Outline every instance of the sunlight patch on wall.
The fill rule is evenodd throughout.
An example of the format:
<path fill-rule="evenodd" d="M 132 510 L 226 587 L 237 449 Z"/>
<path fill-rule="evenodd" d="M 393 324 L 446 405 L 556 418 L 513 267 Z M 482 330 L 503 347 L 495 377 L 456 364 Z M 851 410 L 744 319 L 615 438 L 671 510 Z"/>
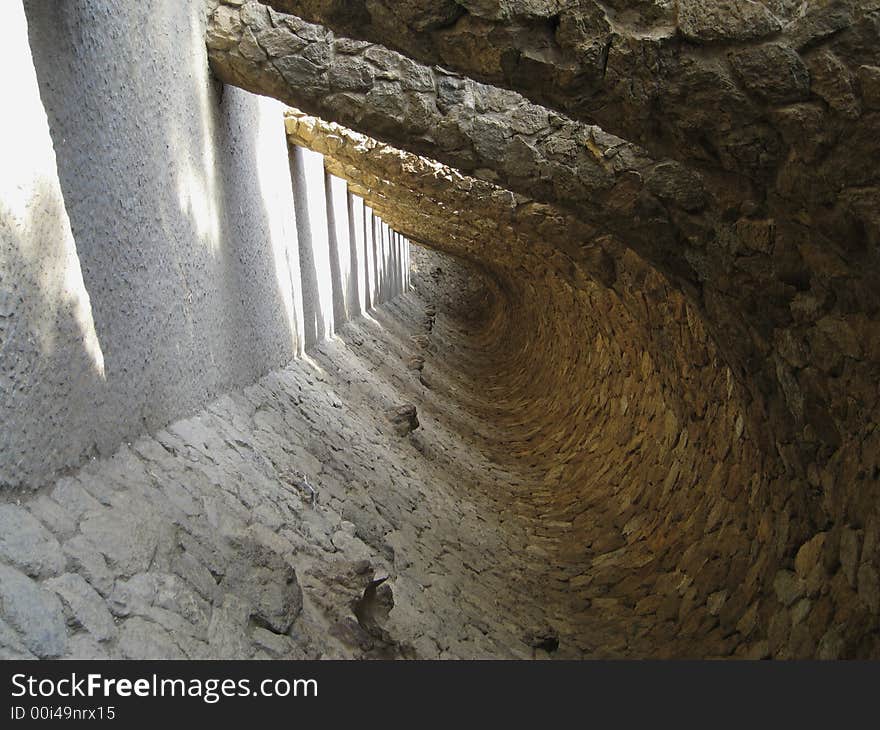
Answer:
<path fill-rule="evenodd" d="M 72 315 L 81 334 L 82 344 L 98 374 L 104 377 L 104 357 L 95 329 L 90 299 L 84 283 L 78 255 L 58 178 L 56 161 L 46 113 L 42 103 L 28 40 L 27 24 L 22 2 L 12 2 L 4 11 L 4 41 L 0 46 L 0 63 L 12 72 L 2 75 L 3 98 L 15 102 L 3 117 L 0 139 L 0 255 L 3 261 L 3 288 L 14 287 L 13 277 L 20 280 L 20 287 L 38 286 L 41 305 L 30 310 L 27 323 L 28 335 L 36 340 L 44 354 L 53 351 L 56 345 L 57 323 L 61 316 Z M 0 290 L 0 300 L 7 300 L 10 307 L 15 303 L 11 293 Z"/>
<path fill-rule="evenodd" d="M 190 27 L 193 38 L 190 68 L 194 78 L 194 87 L 197 91 L 201 128 L 199 132 L 202 142 L 201 159 L 192 159 L 187 149 L 180 149 L 175 152 L 182 168 L 178 181 L 178 197 L 180 209 L 192 217 L 199 239 L 215 253 L 220 246 L 220 214 L 218 202 L 216 176 L 218 168 L 213 142 L 214 136 L 210 126 L 213 115 L 212 103 L 209 97 L 210 79 L 203 49 L 205 40 L 199 37 L 202 27 L 201 23 L 191 22 Z M 172 135 L 172 143 L 177 142 Z"/>
<path fill-rule="evenodd" d="M 283 304 L 285 317 L 295 346 L 298 335 L 302 330 L 301 313 L 296 312 L 295 299 L 299 285 L 298 262 L 298 248 L 292 186 L 283 116 L 284 105 L 273 99 L 258 97 L 259 118 L 256 139 L 256 151 L 259 162 L 257 171 L 262 200 L 266 211 L 270 232 L 270 240 L 279 294 Z"/>

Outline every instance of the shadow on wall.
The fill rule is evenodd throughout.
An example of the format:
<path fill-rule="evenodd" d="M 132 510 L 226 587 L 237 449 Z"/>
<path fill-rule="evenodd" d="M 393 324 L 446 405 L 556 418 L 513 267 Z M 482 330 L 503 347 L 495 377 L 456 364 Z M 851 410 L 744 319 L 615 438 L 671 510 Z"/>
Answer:
<path fill-rule="evenodd" d="M 99 0 L 57 4 L 26 0 L 27 32 L 57 160 L 57 170 L 103 354 L 106 382 L 95 375 L 69 308 L 52 298 L 42 221 L 61 212 L 45 211 L 29 224 L 39 239 L 39 262 L 19 244 L 4 245 L 4 288 L 30 303 L 29 321 L 55 321 L 51 347 L 31 356 L 30 370 L 39 381 L 15 392 L 16 429 L 33 449 L 0 457 L 4 482 L 36 484 L 93 452 L 110 453 L 121 441 L 190 413 L 223 390 L 248 383 L 295 357 L 300 347 L 296 298 L 299 277 L 289 173 L 284 176 L 287 188 L 268 201 L 265 190 L 276 185 L 260 172 L 287 151 L 279 105 L 235 89 L 219 89 L 207 71 L 202 3 L 167 0 L 146 5 Z M 26 361 L 5 336 L 3 360 Z M 266 122 L 267 103 L 279 108 L 277 127 Z M 131 28 L 152 28 L 150 33 L 132 33 Z M 39 281 L 43 297 L 32 294 Z"/>
<path fill-rule="evenodd" d="M 89 296 L 83 284 L 77 256 L 57 182 L 41 179 L 30 195 L 23 219 L 0 199 L 0 424 L 0 487 L 16 487 L 31 479 L 67 465 L 67 431 L 80 440 L 83 456 L 91 454 L 99 433 L 88 409 L 93 403 L 99 403 L 105 383 L 103 354 L 93 324 Z M 58 397 L 62 393 L 77 393 L 78 399 Z"/>
<path fill-rule="evenodd" d="M 8 34 L 0 50 L 5 66 L 17 70 L 2 77 L 4 97 L 15 100 L 15 114 L 4 115 L 0 139 L 0 352 L 0 487 L 19 486 L 37 466 L 50 470 L 64 464 L 64 434 L 56 432 L 59 425 L 77 432 L 86 449 L 95 439 L 95 427 L 85 410 L 78 406 L 98 400 L 104 380 L 104 354 L 95 331 L 89 295 L 84 286 L 77 252 L 58 179 L 56 160 L 27 40 L 27 25 L 21 2 L 13 2 L 3 17 Z M 81 393 L 81 402 L 55 396 L 70 391 Z"/>

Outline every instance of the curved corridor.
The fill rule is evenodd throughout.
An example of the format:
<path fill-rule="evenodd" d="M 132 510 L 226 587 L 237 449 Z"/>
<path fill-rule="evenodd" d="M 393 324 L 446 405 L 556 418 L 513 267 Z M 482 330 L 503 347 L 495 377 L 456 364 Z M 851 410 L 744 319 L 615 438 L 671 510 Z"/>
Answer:
<path fill-rule="evenodd" d="M 61 4 L 16 0 L 7 14 L 10 40 L 0 51 L 15 77 L 16 112 L 0 120 L 0 566 L 0 658 L 523 658 L 664 658 L 839 659 L 880 657 L 880 368 L 880 9 L 866 2 L 566 2 L 327 0 L 88 0 Z"/>
<path fill-rule="evenodd" d="M 500 270 L 493 279 L 483 278 L 483 295 L 455 301 L 442 293 L 469 291 L 467 284 L 457 279 L 454 262 L 414 254 L 416 291 L 437 305 L 424 366 L 431 387 L 420 410 L 450 424 L 450 431 L 473 438 L 468 454 L 483 452 L 491 464 L 467 491 L 485 491 L 508 529 L 523 536 L 518 551 L 524 562 L 511 581 L 516 585 L 523 571 L 539 584 L 548 622 L 560 640 L 560 651 L 591 656 L 683 656 L 766 655 L 768 646 L 752 637 L 763 583 L 776 566 L 752 559 L 755 553 L 773 550 L 750 537 L 759 527 L 748 515 L 768 497 L 761 459 L 744 434 L 742 411 L 730 379 L 698 324 L 656 275 L 642 269 L 635 294 L 625 273 L 619 280 L 620 293 L 597 286 L 579 292 L 551 272 L 527 286 L 518 286 Z M 645 308 L 646 287 L 666 306 Z M 702 367 L 694 367 L 694 353 L 702 351 Z"/>

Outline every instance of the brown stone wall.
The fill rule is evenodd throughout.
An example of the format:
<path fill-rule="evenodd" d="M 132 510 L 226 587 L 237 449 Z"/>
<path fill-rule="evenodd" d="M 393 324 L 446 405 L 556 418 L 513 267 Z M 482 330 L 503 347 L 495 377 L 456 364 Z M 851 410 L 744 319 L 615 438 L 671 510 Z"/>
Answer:
<path fill-rule="evenodd" d="M 448 294 L 468 287 L 450 264 L 420 265 L 429 271 L 440 268 L 437 280 L 416 277 L 416 290 L 459 319 L 470 309 L 475 315 L 453 342 L 443 341 L 433 348 L 462 377 L 484 409 L 486 422 L 506 436 L 486 434 L 501 459 L 513 458 L 512 470 L 529 473 L 527 493 L 507 495 L 521 516 L 539 516 L 558 601 L 574 623 L 566 629 L 581 642 L 594 633 L 628 642 L 619 648 L 638 655 L 720 655 L 798 657 L 872 654 L 876 626 L 876 519 L 866 496 L 863 512 L 841 520 L 831 519 L 833 495 L 844 499 L 829 478 L 823 493 L 779 457 L 781 441 L 768 447 L 760 437 L 779 430 L 753 399 L 754 383 L 743 384 L 717 347 L 703 315 L 662 275 L 632 251 L 561 210 L 538 203 L 295 111 L 287 115 L 290 139 L 326 153 L 328 167 L 344 177 L 400 231 L 470 261 L 489 283 L 479 306 Z M 840 536 L 867 543 L 864 550 L 840 552 Z"/>

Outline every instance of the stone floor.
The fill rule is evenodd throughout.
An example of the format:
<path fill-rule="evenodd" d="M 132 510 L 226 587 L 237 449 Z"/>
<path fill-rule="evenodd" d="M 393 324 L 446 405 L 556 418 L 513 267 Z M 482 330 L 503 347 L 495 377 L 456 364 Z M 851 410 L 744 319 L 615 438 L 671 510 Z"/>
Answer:
<path fill-rule="evenodd" d="M 224 395 L 199 414 L 121 448 L 112 458 L 93 461 L 43 492 L 0 504 L 0 658 L 294 658 L 399 657 L 446 658 L 551 656 L 580 656 L 583 650 L 563 640 L 555 651 L 563 618 L 546 581 L 545 538 L 531 521 L 501 503 L 524 477 L 479 444 L 484 437 L 478 413 L 469 409 L 467 385 L 430 354 L 433 324 L 456 331 L 443 313 L 427 317 L 424 302 L 411 292 L 367 318 L 350 324 L 309 356 L 239 392 Z M 418 406 L 419 429 L 399 437 L 385 414 L 406 400 Z M 421 371 L 412 365 L 418 353 L 428 361 Z"/>

